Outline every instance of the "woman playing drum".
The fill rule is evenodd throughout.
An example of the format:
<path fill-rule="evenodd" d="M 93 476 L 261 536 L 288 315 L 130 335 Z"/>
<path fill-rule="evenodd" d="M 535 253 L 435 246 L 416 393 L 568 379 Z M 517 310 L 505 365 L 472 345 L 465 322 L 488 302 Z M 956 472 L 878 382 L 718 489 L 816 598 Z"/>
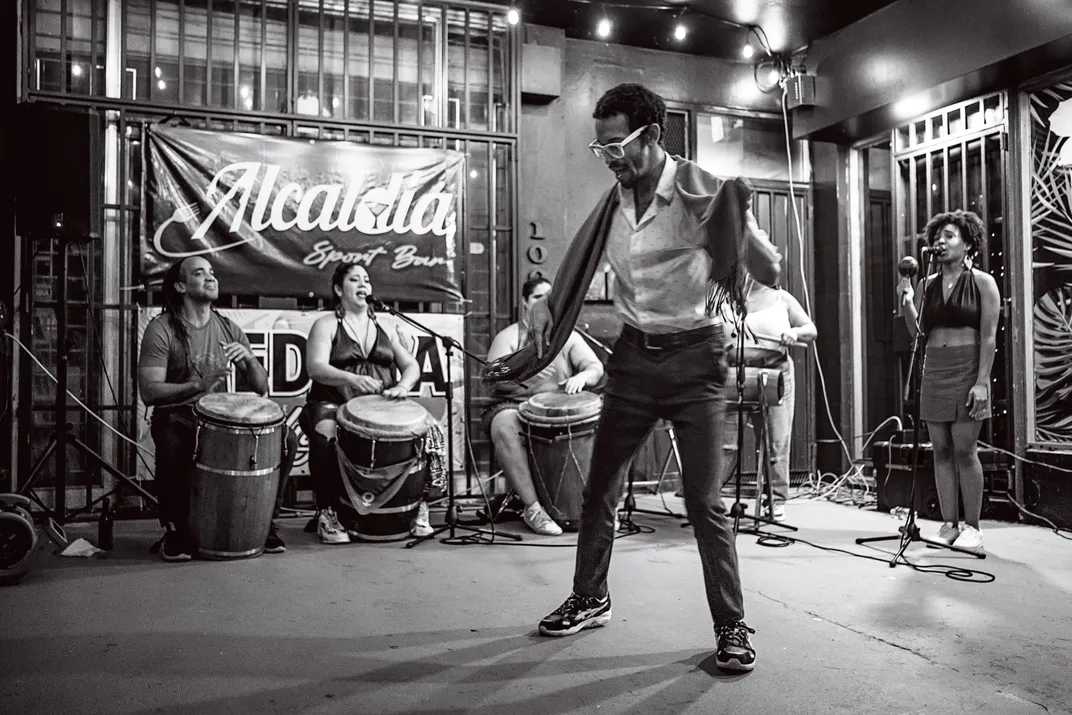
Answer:
<path fill-rule="evenodd" d="M 795 407 L 794 363 L 787 349 L 795 344 L 812 342 L 817 336 L 816 327 L 798 301 L 786 290 L 769 287 L 749 278 L 747 292 L 743 352 L 744 366 L 777 369 L 781 371 L 784 383 L 784 396 L 780 404 L 769 406 L 767 415 L 771 449 L 774 459 L 771 471 L 771 486 L 775 503 L 769 508 L 771 518 L 780 521 L 785 519 L 785 503 L 788 497 L 790 445 Z M 736 451 L 738 416 L 731 412 L 726 421 L 724 442 L 726 451 Z M 730 364 L 737 365 L 738 347 L 736 340 L 725 348 Z M 735 459 L 723 459 L 725 472 L 719 484 L 724 484 L 734 466 Z M 757 440 L 761 439 L 762 423 L 754 415 L 752 420 Z M 727 381 L 731 388 L 735 387 L 736 370 L 731 370 Z M 727 407 L 732 410 L 734 399 L 727 399 Z"/>
<path fill-rule="evenodd" d="M 335 452 L 334 441 L 337 429 L 336 409 L 356 396 L 379 394 L 391 399 L 404 399 L 419 381 L 420 371 L 416 360 L 400 343 L 398 338 L 381 327 L 366 300 L 372 293 L 371 281 L 365 268 L 356 264 L 339 264 L 332 277 L 334 312 L 317 320 L 310 331 L 307 343 L 306 365 L 312 384 L 302 416 L 302 427 L 309 440 L 310 466 L 319 513 L 318 534 L 323 544 L 349 543 L 351 539 L 339 516 L 344 492 Z M 421 536 L 431 532 L 426 504 L 422 502 L 414 527 L 414 535 Z M 352 516 L 343 508 L 343 519 L 352 523 Z M 395 368 L 401 373 L 401 379 L 395 380 Z"/>

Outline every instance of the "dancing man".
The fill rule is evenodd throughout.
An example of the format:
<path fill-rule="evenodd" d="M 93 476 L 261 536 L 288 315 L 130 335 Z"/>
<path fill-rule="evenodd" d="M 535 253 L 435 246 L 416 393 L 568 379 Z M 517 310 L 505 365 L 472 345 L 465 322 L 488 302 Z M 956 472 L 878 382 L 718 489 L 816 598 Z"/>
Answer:
<path fill-rule="evenodd" d="M 728 299 L 743 311 L 745 278 L 748 273 L 767 285 L 777 282 L 781 257 L 760 231 L 748 208 L 749 190 L 741 180 L 723 182 L 684 158 L 672 157 L 662 147 L 666 109 L 662 99 L 643 86 L 624 83 L 602 95 L 594 111 L 596 140 L 589 147 L 614 175 L 618 184 L 606 192 L 567 250 L 555 285 L 546 299 L 535 302 L 531 310 L 532 345 L 488 366 L 487 379 L 517 382 L 544 368 L 567 342 L 593 276 L 605 255 L 616 277 L 616 309 L 625 324 L 606 368 L 607 384 L 586 487 L 576 555 L 573 591 L 561 606 L 540 621 L 539 632 L 551 636 L 565 636 L 608 623 L 612 613 L 607 581 L 612 548 L 616 504 L 622 491 L 625 465 L 660 417 L 673 423 L 680 445 L 686 507 L 697 539 L 708 601 L 717 636 L 716 663 L 722 670 L 747 671 L 755 666 L 755 653 L 746 624 L 732 524 L 718 496 L 724 411 L 722 396 L 727 372 L 718 309 Z"/>
<path fill-rule="evenodd" d="M 919 398 L 919 419 L 926 424 L 933 450 L 934 472 L 943 522 L 936 540 L 970 551 L 982 551 L 983 539 L 979 528 L 985 479 L 976 448 L 982 422 L 991 416 L 989 382 L 996 346 L 996 334 L 1000 297 L 996 281 L 988 274 L 971 266 L 985 244 L 983 223 L 975 213 L 959 210 L 934 216 L 925 228 L 926 240 L 940 269 L 926 279 L 923 289 L 916 295 L 909 285 L 903 305 L 912 337 L 919 331 L 926 341 Z M 959 513 L 960 500 L 964 506 L 963 525 Z"/>
<path fill-rule="evenodd" d="M 161 524 L 169 528 L 161 547 L 161 559 L 170 562 L 190 560 L 193 550 L 188 530 L 196 425 L 193 407 L 203 395 L 226 390 L 226 380 L 234 366 L 247 386 L 262 397 L 268 393 L 267 373 L 259 361 L 252 355 L 248 338 L 239 326 L 213 309 L 212 304 L 219 296 L 219 286 L 210 263 L 202 257 L 189 257 L 173 263 L 165 275 L 162 286 L 163 311 L 146 326 L 139 353 L 138 374 L 140 395 L 145 404 L 153 407 L 150 429 L 155 448 L 155 473 Z M 285 436 L 275 511 L 278 516 L 296 452 L 297 437 L 288 426 Z M 273 521 L 265 545 L 265 553 L 281 553 L 286 549 Z"/>
<path fill-rule="evenodd" d="M 529 466 L 527 447 L 517 409 L 528 398 L 539 393 L 560 391 L 573 395 L 594 386 L 603 378 L 603 365 L 585 340 L 574 330 L 559 354 L 544 370 L 521 385 L 509 387 L 492 384 L 493 401 L 483 412 L 483 420 L 506 478 L 524 504 L 522 519 L 529 529 L 540 535 L 559 535 L 563 530 L 550 516 L 539 501 Z M 546 278 L 534 278 L 525 282 L 522 287 L 523 313 L 521 321 L 508 326 L 494 338 L 487 357 L 489 363 L 516 351 L 531 340 L 529 313 L 532 305 L 546 296 L 552 286 Z"/>

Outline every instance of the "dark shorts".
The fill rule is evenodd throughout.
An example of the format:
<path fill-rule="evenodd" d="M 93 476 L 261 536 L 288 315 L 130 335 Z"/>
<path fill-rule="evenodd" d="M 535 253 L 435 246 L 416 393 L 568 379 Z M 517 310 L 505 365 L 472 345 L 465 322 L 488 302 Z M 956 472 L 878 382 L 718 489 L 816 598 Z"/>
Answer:
<path fill-rule="evenodd" d="M 482 422 L 486 433 L 490 436 L 492 422 L 497 415 L 508 410 L 517 410 L 524 400 L 508 399 L 492 403 L 484 407 L 482 414 Z"/>

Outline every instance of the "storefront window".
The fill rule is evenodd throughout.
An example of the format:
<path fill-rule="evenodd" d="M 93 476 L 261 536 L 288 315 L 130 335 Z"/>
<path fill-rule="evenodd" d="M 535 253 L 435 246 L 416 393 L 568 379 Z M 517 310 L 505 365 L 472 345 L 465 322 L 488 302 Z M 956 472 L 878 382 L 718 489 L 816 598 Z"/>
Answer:
<path fill-rule="evenodd" d="M 720 177 L 744 177 L 761 180 L 788 181 L 790 177 L 784 124 L 778 121 L 704 113 L 697 113 L 697 126 L 696 161 L 701 167 Z M 802 141 L 792 142 L 793 160 L 792 181 L 805 182 L 810 181 L 810 163 Z"/>

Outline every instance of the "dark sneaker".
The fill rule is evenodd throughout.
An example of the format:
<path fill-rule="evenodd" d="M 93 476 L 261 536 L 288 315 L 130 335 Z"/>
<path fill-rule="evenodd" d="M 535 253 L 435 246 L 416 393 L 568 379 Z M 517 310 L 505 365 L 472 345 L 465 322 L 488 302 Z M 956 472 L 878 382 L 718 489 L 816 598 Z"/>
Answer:
<path fill-rule="evenodd" d="M 597 627 L 605 625 L 611 620 L 611 603 L 608 595 L 603 598 L 577 596 L 572 593 L 560 607 L 540 621 L 539 632 L 547 636 L 567 636 L 575 634 L 584 629 Z"/>
<path fill-rule="evenodd" d="M 169 531 L 165 536 L 162 543 L 160 551 L 161 557 L 165 562 L 177 562 L 188 561 L 192 559 L 192 548 L 187 538 L 183 535 L 176 531 Z"/>
<path fill-rule="evenodd" d="M 265 543 L 264 553 L 274 554 L 278 553 L 282 553 L 286 551 L 285 544 L 278 534 L 274 523 L 270 526 L 270 530 Z"/>
<path fill-rule="evenodd" d="M 741 621 L 737 621 L 714 627 L 717 637 L 716 666 L 723 671 L 743 672 L 750 671 L 755 667 L 755 651 L 750 642 L 749 635 L 756 632 Z"/>

